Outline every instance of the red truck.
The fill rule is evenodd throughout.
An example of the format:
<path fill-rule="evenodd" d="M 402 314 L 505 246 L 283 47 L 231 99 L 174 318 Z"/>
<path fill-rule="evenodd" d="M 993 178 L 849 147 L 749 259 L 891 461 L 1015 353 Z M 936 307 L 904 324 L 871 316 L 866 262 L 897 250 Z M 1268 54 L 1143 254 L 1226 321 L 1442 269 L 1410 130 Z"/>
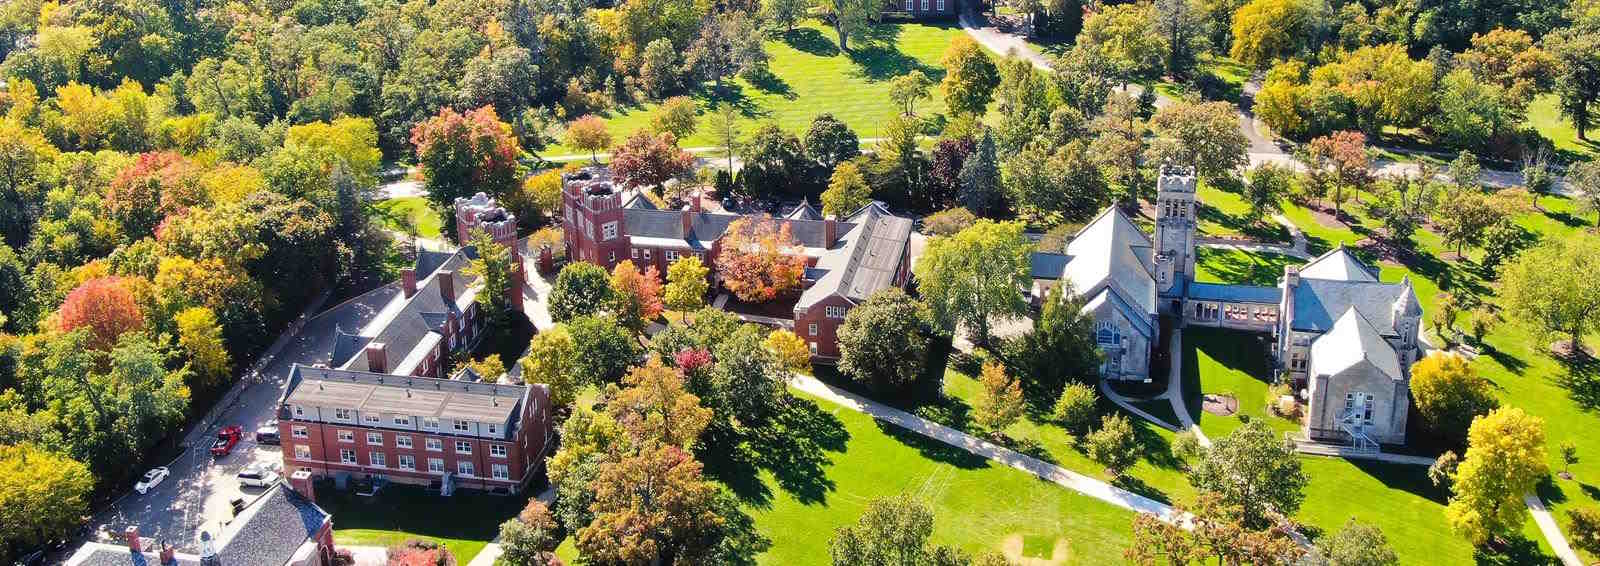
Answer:
<path fill-rule="evenodd" d="M 231 425 L 224 428 L 219 432 L 213 445 L 210 449 L 210 453 L 215 457 L 223 457 L 228 455 L 234 447 L 241 440 L 243 432 L 241 427 L 237 425 Z"/>

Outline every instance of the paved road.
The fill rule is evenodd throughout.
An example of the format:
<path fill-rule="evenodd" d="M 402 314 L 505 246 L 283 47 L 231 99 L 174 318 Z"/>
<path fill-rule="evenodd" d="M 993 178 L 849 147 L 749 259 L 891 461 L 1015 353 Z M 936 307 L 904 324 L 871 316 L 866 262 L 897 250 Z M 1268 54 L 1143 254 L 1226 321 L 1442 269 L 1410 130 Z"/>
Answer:
<path fill-rule="evenodd" d="M 172 474 L 154 490 L 143 495 L 131 491 L 97 516 L 92 524 L 108 533 L 119 534 L 128 525 L 138 525 L 143 536 L 167 541 L 188 552 L 197 551 L 197 538 L 202 529 L 215 533 L 232 515 L 229 501 L 237 497 L 252 498 L 262 493 L 262 488 L 241 488 L 233 475 L 248 464 L 258 462 L 282 464 L 279 447 L 258 445 L 248 432 L 275 416 L 276 401 L 285 385 L 289 367 L 294 363 L 324 363 L 328 361 L 336 326 L 351 331 L 358 330 L 399 291 L 391 285 L 329 309 L 311 318 L 280 352 L 264 365 L 257 379 L 243 379 L 236 387 L 239 391 L 236 401 L 221 413 L 221 417 L 202 430 L 190 433 L 192 447 L 183 455 L 167 466 Z M 223 424 L 240 424 L 248 434 L 231 455 L 214 461 L 207 451 L 210 439 Z"/>

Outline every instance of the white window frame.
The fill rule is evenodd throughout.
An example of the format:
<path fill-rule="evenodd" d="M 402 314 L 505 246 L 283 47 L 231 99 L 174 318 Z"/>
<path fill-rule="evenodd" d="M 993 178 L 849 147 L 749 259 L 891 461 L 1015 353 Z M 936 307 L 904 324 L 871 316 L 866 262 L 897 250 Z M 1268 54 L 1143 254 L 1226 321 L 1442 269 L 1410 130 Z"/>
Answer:
<path fill-rule="evenodd" d="M 491 456 L 495 458 L 506 458 L 508 454 L 508 449 L 506 445 L 502 444 L 490 444 L 489 449 Z"/>
<path fill-rule="evenodd" d="M 509 466 L 505 464 L 491 464 L 491 475 L 492 479 L 501 480 L 509 480 Z"/>
<path fill-rule="evenodd" d="M 386 453 L 379 451 L 369 451 L 369 465 L 373 467 L 387 468 L 387 460 Z"/>
<path fill-rule="evenodd" d="M 602 240 L 607 241 L 614 239 L 618 236 L 618 224 L 615 220 L 602 225 Z"/>
<path fill-rule="evenodd" d="M 807 335 L 813 336 L 817 336 L 819 333 L 819 325 L 816 323 L 809 323 L 808 328 L 809 334 Z"/>
<path fill-rule="evenodd" d="M 392 419 L 393 424 L 397 426 L 411 426 L 412 422 L 410 416 L 400 415 L 395 415 Z"/>
<path fill-rule="evenodd" d="M 455 453 L 458 454 L 468 455 L 472 454 L 472 446 L 471 442 L 463 440 L 458 440 L 454 442 Z"/>
<path fill-rule="evenodd" d="M 370 424 L 381 424 L 382 420 L 380 414 L 363 414 L 363 422 Z"/>
<path fill-rule="evenodd" d="M 616 263 L 616 251 L 611 249 L 608 253 L 608 262 L 612 263 Z"/>
<path fill-rule="evenodd" d="M 342 443 L 354 443 L 355 439 L 353 431 L 349 430 L 338 430 L 336 433 L 338 441 Z"/>
<path fill-rule="evenodd" d="M 401 454 L 403 455 L 398 455 L 397 460 L 398 469 L 411 471 L 415 471 L 415 457 L 407 454 Z"/>
<path fill-rule="evenodd" d="M 425 441 L 426 450 L 433 452 L 442 452 L 442 440 L 437 438 L 427 438 Z"/>
<path fill-rule="evenodd" d="M 384 445 L 382 433 L 374 432 L 366 432 L 366 440 L 368 445 L 379 446 Z"/>
<path fill-rule="evenodd" d="M 487 429 L 487 433 L 492 435 L 499 434 L 499 428 L 497 424 L 493 423 L 486 424 Z"/>
<path fill-rule="evenodd" d="M 296 425 L 291 427 L 291 437 L 303 439 L 309 438 L 308 429 L 304 426 L 300 426 Z"/>
<path fill-rule="evenodd" d="M 904 7 L 906 12 L 914 12 L 915 5 L 913 0 L 905 0 L 905 5 Z"/>
<path fill-rule="evenodd" d="M 475 477 L 475 467 L 472 461 L 468 460 L 458 460 L 457 473 L 463 477 Z"/>
<path fill-rule="evenodd" d="M 414 447 L 411 435 L 395 435 L 395 441 L 396 447 L 409 449 Z"/>
<path fill-rule="evenodd" d="M 678 252 L 674 250 L 664 250 L 663 256 L 665 261 L 671 262 L 676 260 L 679 256 Z"/>
<path fill-rule="evenodd" d="M 338 420 L 350 421 L 353 420 L 353 413 L 351 409 L 341 408 L 335 408 L 334 413 L 334 418 Z"/>
<path fill-rule="evenodd" d="M 643 248 L 643 259 L 647 260 L 651 260 L 652 256 L 652 249 L 648 248 Z"/>
<path fill-rule="evenodd" d="M 293 410 L 295 417 L 305 417 L 304 407 L 297 405 L 293 407 Z"/>
<path fill-rule="evenodd" d="M 456 419 L 453 422 L 453 430 L 459 432 L 471 432 L 471 421 Z"/>
<path fill-rule="evenodd" d="M 631 248 L 631 255 L 632 259 L 636 259 L 636 260 L 640 258 L 640 252 L 639 248 Z"/>
<path fill-rule="evenodd" d="M 921 0 L 921 10 L 925 12 L 929 10 L 929 4 L 930 4 L 929 0 Z"/>
<path fill-rule="evenodd" d="M 835 305 L 825 306 L 825 317 L 833 319 L 843 319 L 846 314 L 846 310 L 844 307 Z"/>
<path fill-rule="evenodd" d="M 944 12 L 946 8 L 946 0 L 936 0 L 936 7 L 938 12 Z"/>
<path fill-rule="evenodd" d="M 428 458 L 428 471 L 431 473 L 445 473 L 444 459 L 440 458 Z"/>
<path fill-rule="evenodd" d="M 340 458 L 341 464 L 354 465 L 359 465 L 357 459 L 356 452 L 352 449 L 340 449 Z"/>
<path fill-rule="evenodd" d="M 440 425 L 438 418 L 426 418 L 426 416 L 423 420 L 423 428 L 426 430 L 438 430 Z"/>
<path fill-rule="evenodd" d="M 310 447 L 306 445 L 298 444 L 294 446 L 294 454 L 296 459 L 305 460 L 311 458 L 311 454 Z"/>

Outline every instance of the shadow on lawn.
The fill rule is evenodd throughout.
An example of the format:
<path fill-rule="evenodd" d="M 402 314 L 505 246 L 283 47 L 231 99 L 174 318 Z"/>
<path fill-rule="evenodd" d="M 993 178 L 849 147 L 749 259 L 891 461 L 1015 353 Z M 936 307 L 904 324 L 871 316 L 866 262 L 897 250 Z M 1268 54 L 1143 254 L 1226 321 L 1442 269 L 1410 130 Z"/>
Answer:
<path fill-rule="evenodd" d="M 1556 558 L 1543 553 L 1536 541 L 1520 536 L 1501 542 L 1499 550 L 1480 547 L 1474 550 L 1475 563 L 1480 565 L 1513 566 L 1558 565 L 1562 563 Z"/>
<path fill-rule="evenodd" d="M 493 496 L 469 490 L 463 490 L 448 498 L 430 494 L 418 486 L 391 484 L 374 497 L 355 496 L 352 490 L 338 491 L 330 481 L 317 484 L 317 504 L 336 516 L 336 526 L 340 529 L 357 529 L 395 532 L 405 538 L 429 538 L 489 541 L 496 536 L 500 522 L 520 512 L 526 500 L 526 496 Z"/>
<path fill-rule="evenodd" d="M 1380 482 L 1387 488 L 1404 491 L 1430 500 L 1442 505 L 1447 503 L 1448 497 L 1447 490 L 1436 487 L 1428 477 L 1428 467 L 1408 464 L 1402 464 L 1356 459 L 1347 459 L 1349 463 Z"/>
<path fill-rule="evenodd" d="M 743 502 L 765 506 L 771 499 L 771 491 L 760 478 L 760 470 L 771 471 L 779 487 L 803 504 L 824 503 L 827 493 L 835 489 L 835 483 L 826 476 L 832 462 L 828 452 L 844 452 L 850 437 L 842 422 L 810 400 L 794 398 L 771 421 L 760 426 L 750 427 L 742 435 L 723 426 L 711 429 L 698 455 L 706 464 L 706 474 L 724 482 Z"/>
<path fill-rule="evenodd" d="M 811 28 L 796 28 L 781 34 L 781 40 L 792 48 L 808 54 L 820 57 L 831 57 L 836 56 L 840 53 L 836 43 L 831 39 L 827 37 L 819 30 Z"/>
<path fill-rule="evenodd" d="M 763 68 L 745 77 L 750 84 L 758 89 L 770 94 L 778 95 L 787 100 L 796 100 L 799 96 L 786 81 L 774 73 L 768 68 Z"/>
<path fill-rule="evenodd" d="M 1304 261 L 1292 256 L 1272 253 L 1248 252 L 1236 252 L 1232 250 L 1211 248 L 1199 248 L 1197 252 L 1200 265 L 1226 283 L 1268 286 L 1276 285 L 1285 265 L 1302 265 Z"/>
<path fill-rule="evenodd" d="M 1263 336 L 1222 329 L 1190 326 L 1185 329 L 1183 337 L 1183 365 L 1181 369 L 1183 380 L 1186 409 L 1197 423 L 1207 418 L 1218 418 L 1203 411 L 1204 386 L 1198 374 L 1199 356 L 1202 351 L 1224 368 L 1242 373 L 1267 385 L 1271 384 L 1271 371 L 1268 366 L 1267 349 Z M 1259 399 L 1237 399 L 1240 404 L 1263 402 Z"/>
<path fill-rule="evenodd" d="M 1241 234 L 1254 240 L 1269 243 L 1288 243 L 1291 239 L 1286 229 L 1277 223 L 1268 221 L 1252 221 L 1242 217 L 1229 215 L 1216 206 L 1200 206 L 1199 220 L 1212 222 L 1229 231 Z"/>
<path fill-rule="evenodd" d="M 1600 360 L 1585 356 L 1580 360 L 1573 360 L 1569 358 L 1556 358 L 1565 373 L 1558 378 L 1558 382 L 1569 391 L 1569 396 L 1583 409 L 1588 411 L 1600 408 Z"/>

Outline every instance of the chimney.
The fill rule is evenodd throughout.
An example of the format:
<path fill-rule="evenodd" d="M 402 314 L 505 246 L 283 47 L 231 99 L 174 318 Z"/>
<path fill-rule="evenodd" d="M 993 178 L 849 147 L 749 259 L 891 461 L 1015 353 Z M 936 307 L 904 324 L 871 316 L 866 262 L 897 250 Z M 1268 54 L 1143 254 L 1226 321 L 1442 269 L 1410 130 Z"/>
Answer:
<path fill-rule="evenodd" d="M 136 553 L 140 553 L 143 551 L 139 533 L 139 529 L 137 525 L 130 525 L 125 528 L 124 534 L 127 545 L 131 552 Z"/>
<path fill-rule="evenodd" d="M 436 272 L 436 276 L 441 297 L 447 304 L 454 304 L 455 300 L 455 295 L 453 274 L 453 270 L 441 270 Z"/>
<path fill-rule="evenodd" d="M 837 233 L 837 222 L 832 216 L 824 218 L 823 222 L 824 240 L 824 248 L 830 248 L 835 244 Z"/>
<path fill-rule="evenodd" d="M 372 342 L 367 345 L 365 349 L 369 372 L 378 373 L 388 373 L 387 360 L 387 349 L 386 344 L 379 342 Z"/>
<path fill-rule="evenodd" d="M 175 558 L 175 548 L 173 545 L 163 542 L 161 546 L 160 557 L 160 564 L 163 566 L 176 566 L 177 562 Z"/>
<path fill-rule="evenodd" d="M 692 193 L 691 202 L 692 210 L 697 213 L 702 212 L 702 208 L 703 206 L 702 201 L 704 197 L 703 193 L 703 189 L 697 189 Z"/>
<path fill-rule="evenodd" d="M 1291 290 L 1298 286 L 1300 278 L 1299 277 L 1299 268 L 1296 266 L 1285 266 L 1284 277 L 1284 281 L 1286 290 Z"/>
<path fill-rule="evenodd" d="M 316 502 L 313 477 L 310 471 L 306 470 L 298 470 L 289 475 L 289 487 L 300 496 L 313 503 Z"/>
<path fill-rule="evenodd" d="M 416 271 L 412 268 L 404 268 L 401 273 L 404 298 L 410 298 L 416 294 L 417 290 Z"/>
<path fill-rule="evenodd" d="M 686 237 L 692 232 L 693 220 L 698 211 L 698 205 L 684 207 L 680 214 L 682 235 Z"/>

